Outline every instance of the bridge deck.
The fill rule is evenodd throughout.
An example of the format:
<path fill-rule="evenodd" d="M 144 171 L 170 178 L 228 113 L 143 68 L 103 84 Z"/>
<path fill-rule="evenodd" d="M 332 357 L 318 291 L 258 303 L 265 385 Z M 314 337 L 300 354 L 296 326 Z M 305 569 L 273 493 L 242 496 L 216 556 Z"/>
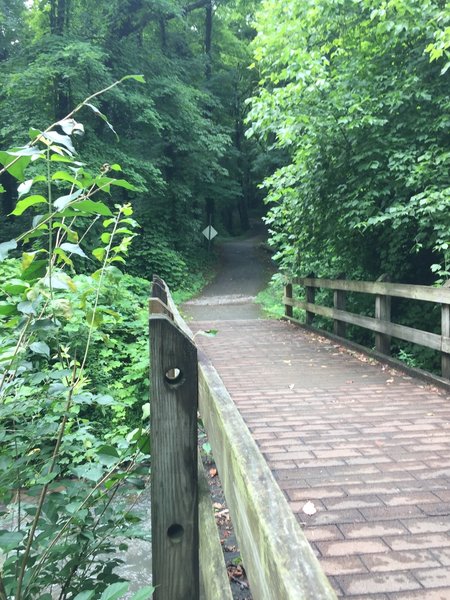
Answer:
<path fill-rule="evenodd" d="M 450 594 L 450 399 L 441 392 L 390 368 L 348 351 L 334 343 L 288 323 L 262 320 L 236 320 L 190 324 L 193 330 L 213 328 L 220 330 L 215 338 L 196 337 L 198 344 L 207 354 L 219 373 L 265 457 L 339 596 L 352 599 L 395 600 L 449 600 Z M 303 511 L 306 502 L 312 502 L 317 512 L 310 516 Z"/>

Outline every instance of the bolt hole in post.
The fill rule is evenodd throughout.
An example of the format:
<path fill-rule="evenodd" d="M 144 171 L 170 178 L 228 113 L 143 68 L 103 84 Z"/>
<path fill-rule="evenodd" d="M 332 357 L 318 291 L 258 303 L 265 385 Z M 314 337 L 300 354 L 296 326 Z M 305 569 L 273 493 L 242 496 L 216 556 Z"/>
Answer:
<path fill-rule="evenodd" d="M 172 542 L 175 543 L 179 543 L 181 540 L 184 534 L 184 528 L 179 524 L 174 523 L 170 526 L 167 531 L 167 535 Z"/>
<path fill-rule="evenodd" d="M 172 386 L 181 384 L 184 380 L 184 376 L 180 369 L 176 368 L 171 368 L 166 371 L 165 376 L 165 381 Z"/>

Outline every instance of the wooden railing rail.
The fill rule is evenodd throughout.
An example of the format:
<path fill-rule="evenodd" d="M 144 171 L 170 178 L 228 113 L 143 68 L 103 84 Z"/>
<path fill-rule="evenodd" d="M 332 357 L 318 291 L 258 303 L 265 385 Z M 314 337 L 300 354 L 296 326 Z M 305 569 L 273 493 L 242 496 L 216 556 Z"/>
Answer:
<path fill-rule="evenodd" d="M 218 559 L 217 546 L 221 555 L 217 531 L 211 519 L 205 524 L 205 513 L 200 502 L 198 548 L 195 536 L 189 536 L 190 548 L 183 548 L 189 564 L 183 565 L 180 544 L 185 543 L 184 522 L 189 528 L 195 521 L 194 497 L 191 493 L 192 485 L 187 485 L 188 497 L 179 492 L 178 502 L 184 509 L 179 509 L 172 500 L 183 461 L 187 461 L 188 476 L 196 478 L 192 471 L 192 448 L 191 411 L 197 400 L 193 389 L 183 398 L 184 382 L 190 384 L 198 368 L 198 405 L 218 469 L 254 600 L 336 600 L 336 596 L 268 466 L 215 369 L 200 352 L 196 366 L 191 373 L 187 362 L 181 363 L 181 353 L 187 351 L 190 356 L 194 337 L 179 313 L 164 282 L 157 279 L 150 305 L 157 311 L 150 317 L 153 393 L 151 401 L 152 453 L 152 524 L 159 532 L 153 532 L 153 551 L 159 558 L 153 557 L 153 585 L 157 585 L 156 600 L 198 600 L 197 588 L 202 600 L 231 600 L 230 587 L 223 579 L 226 575 L 222 556 Z M 200 565 L 200 585 L 185 595 L 186 587 L 180 581 L 197 559 Z M 175 427 L 162 422 L 164 407 L 168 405 L 170 410 L 178 403 L 179 411 Z M 165 378 L 169 370 L 177 378 L 178 402 L 172 403 L 173 386 Z M 184 529 L 177 528 L 178 538 L 169 536 L 174 522 Z M 182 438 L 187 445 L 184 451 L 180 442 L 170 438 Z M 164 496 L 169 493 L 169 507 L 163 506 Z M 172 342 L 177 336 L 181 345 L 178 349 Z M 191 432 L 183 438 L 182 427 L 186 427 Z M 180 417 L 186 409 L 185 425 Z M 164 458 L 169 447 L 171 458 Z M 199 489 L 207 489 L 203 481 Z M 163 548 L 156 547 L 161 539 Z M 173 327 L 177 333 L 168 334 Z M 154 428 L 161 428 L 160 434 Z M 210 542 L 215 537 L 217 543 Z"/>
<path fill-rule="evenodd" d="M 378 352 L 389 355 L 391 346 L 391 337 L 414 343 L 441 352 L 442 362 L 442 376 L 450 380 L 450 288 L 446 285 L 440 288 L 418 285 L 392 283 L 380 280 L 374 282 L 324 279 L 314 278 L 297 278 L 285 286 L 284 302 L 286 317 L 293 320 L 293 306 L 306 311 L 306 323 L 311 326 L 313 315 L 320 315 L 334 320 L 334 332 L 342 338 L 345 334 L 344 324 L 352 324 L 375 332 L 375 345 Z M 398 324 L 391 322 L 391 297 L 398 297 L 441 304 L 441 335 Z M 345 310 L 345 292 L 354 292 L 375 295 L 375 318 L 359 315 Z M 334 308 L 316 304 L 314 300 L 314 291 L 318 288 L 334 290 Z M 293 283 L 306 287 L 306 301 L 294 300 L 293 295 Z"/>

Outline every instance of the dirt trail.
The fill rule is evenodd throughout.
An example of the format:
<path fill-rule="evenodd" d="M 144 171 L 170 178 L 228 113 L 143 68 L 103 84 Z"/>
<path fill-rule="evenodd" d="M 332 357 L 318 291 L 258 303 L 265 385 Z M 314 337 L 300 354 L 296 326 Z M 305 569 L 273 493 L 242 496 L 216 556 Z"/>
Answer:
<path fill-rule="evenodd" d="M 220 247 L 220 266 L 216 277 L 213 282 L 204 289 L 201 296 L 187 302 L 183 306 L 183 310 L 189 319 L 196 321 L 205 320 L 225 320 L 256 319 L 261 318 L 260 306 L 254 303 L 255 297 L 259 291 L 265 287 L 273 271 L 269 257 L 262 245 L 266 238 L 266 231 L 262 222 L 258 221 L 253 224 L 249 237 L 223 242 Z"/>

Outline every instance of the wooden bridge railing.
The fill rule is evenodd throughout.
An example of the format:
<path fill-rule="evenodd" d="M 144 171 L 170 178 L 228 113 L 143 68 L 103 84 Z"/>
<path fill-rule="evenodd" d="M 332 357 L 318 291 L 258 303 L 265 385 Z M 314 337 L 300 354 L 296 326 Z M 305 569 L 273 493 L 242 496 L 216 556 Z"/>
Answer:
<path fill-rule="evenodd" d="M 152 505 L 152 570 L 155 600 L 231 600 L 231 594 L 217 531 L 202 466 L 198 466 L 197 447 L 197 404 L 207 432 L 233 523 L 254 600 L 336 600 L 336 596 L 280 489 L 235 405 L 214 368 L 202 354 L 198 356 L 192 333 L 181 317 L 164 282 L 155 277 L 150 305 L 151 374 L 152 382 L 151 415 L 152 457 L 151 491 Z"/>
<path fill-rule="evenodd" d="M 418 285 L 391 283 L 380 280 L 375 282 L 322 279 L 314 278 L 298 278 L 285 286 L 284 304 L 286 317 L 293 320 L 293 306 L 306 310 L 306 324 L 311 325 L 315 314 L 334 319 L 334 334 L 345 338 L 345 324 L 353 324 L 375 332 L 376 351 L 389 355 L 391 346 L 391 337 L 414 343 L 441 352 L 442 376 L 450 380 L 450 287 L 444 286 L 440 288 Z M 398 297 L 441 304 L 441 335 L 401 325 L 391 322 L 391 297 Z M 345 310 L 345 292 L 354 292 L 375 295 L 375 318 L 355 314 Z M 318 288 L 334 290 L 334 307 L 315 304 L 315 290 Z M 304 286 L 306 293 L 306 302 L 293 299 L 293 284 Z"/>

